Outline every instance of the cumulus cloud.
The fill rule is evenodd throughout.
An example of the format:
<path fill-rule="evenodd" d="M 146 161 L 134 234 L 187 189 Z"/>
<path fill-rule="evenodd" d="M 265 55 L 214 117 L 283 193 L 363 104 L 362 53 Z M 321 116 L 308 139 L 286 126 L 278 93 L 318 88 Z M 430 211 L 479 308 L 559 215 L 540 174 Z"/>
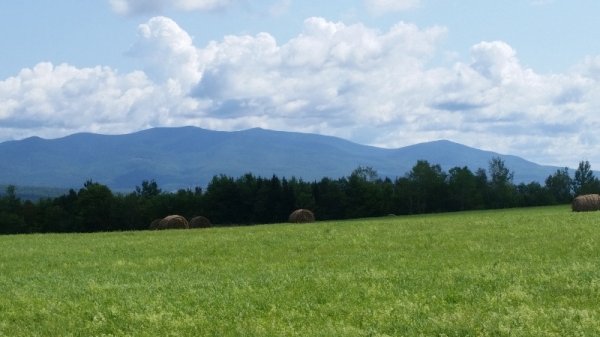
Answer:
<path fill-rule="evenodd" d="M 207 11 L 214 10 L 226 7 L 233 3 L 235 0 L 172 0 L 168 1 L 164 0 L 109 0 L 112 9 L 117 13 L 123 15 L 131 15 L 143 13 L 153 13 L 158 12 L 164 9 L 172 8 L 187 11 Z"/>
<path fill-rule="evenodd" d="M 0 129 L 11 138 L 18 138 L 32 133 L 39 136 L 53 137 L 80 131 L 111 133 L 130 132 L 137 129 L 163 125 L 180 125 L 191 111 L 197 112 L 204 103 L 187 95 L 191 87 L 199 81 L 201 73 L 198 50 L 193 46 L 190 36 L 169 18 L 155 17 L 139 27 L 138 39 L 130 53 L 139 58 L 145 66 L 144 70 L 121 74 L 109 67 L 77 68 L 67 64 L 40 63 L 33 67 L 21 70 L 17 75 L 0 82 Z"/>
<path fill-rule="evenodd" d="M 317 18 L 307 19 L 301 32 L 288 41 L 279 42 L 269 33 L 227 36 L 203 46 L 196 46 L 188 34 L 172 20 L 165 17 L 156 17 L 139 26 L 137 39 L 129 53 L 140 59 L 141 71 L 122 74 L 108 67 L 78 68 L 65 64 L 41 63 L 0 82 L 0 128 L 7 139 L 33 134 L 50 137 L 81 131 L 112 133 L 128 132 L 154 126 L 194 125 L 212 129 L 233 130 L 253 127 L 312 132 L 339 136 L 363 143 L 392 147 L 445 138 L 482 148 L 519 155 L 538 162 L 561 165 L 574 165 L 581 159 L 600 160 L 593 157 L 600 149 L 596 130 L 600 124 L 600 115 L 595 113 L 600 107 L 600 57 L 589 57 L 564 74 L 539 74 L 520 63 L 517 50 L 501 40 L 476 43 L 470 50 L 470 58 L 448 66 L 434 66 L 432 62 L 438 53 L 439 42 L 447 33 L 443 27 L 421 28 L 409 23 L 398 23 L 384 32 L 361 24 L 348 24 Z"/>
<path fill-rule="evenodd" d="M 230 36 L 219 42 L 214 42 L 200 51 L 205 55 L 205 72 L 194 93 L 195 97 L 212 100 L 216 108 L 206 112 L 215 119 L 229 110 L 232 104 L 245 115 L 269 116 L 273 128 L 284 128 L 288 125 L 303 125 L 303 131 L 323 131 L 337 128 L 348 136 L 361 133 L 359 125 L 370 123 L 372 127 L 400 119 L 398 105 L 408 104 L 403 98 L 403 94 L 414 90 L 412 84 L 420 79 L 411 76 L 419 72 L 434 49 L 436 41 L 445 34 L 445 29 L 435 27 L 420 31 L 416 26 L 402 23 L 383 33 L 360 24 L 350 25 L 328 21 L 321 18 L 306 19 L 303 32 L 286 43 L 279 46 L 273 37 L 265 33 L 254 36 Z"/>
<path fill-rule="evenodd" d="M 204 56 L 204 76 L 191 94 L 198 99 L 210 100 L 212 105 L 205 110 L 206 116 L 225 124 L 245 125 L 244 120 L 252 115 L 252 122 L 264 127 L 326 133 L 349 138 L 361 142 L 390 147 L 407 145 L 415 142 L 441 138 L 449 138 L 471 145 L 524 156 L 545 163 L 573 163 L 574 152 L 580 158 L 589 157 L 586 147 L 596 136 L 592 129 L 582 132 L 580 124 L 597 125 L 600 118 L 589 114 L 590 105 L 597 106 L 593 93 L 598 87 L 598 60 L 590 57 L 575 71 L 565 74 L 541 75 L 521 64 L 516 50 L 503 41 L 480 42 L 471 48 L 471 59 L 456 63 L 450 68 L 430 66 L 428 61 L 436 55 L 438 42 L 447 32 L 438 26 L 425 29 L 401 22 L 384 33 L 360 24 L 348 25 L 319 18 L 306 19 L 303 31 L 293 39 L 279 45 L 269 33 L 252 36 L 231 36 L 199 50 Z M 575 151 L 565 155 L 560 144 L 566 145 Z"/>
<path fill-rule="evenodd" d="M 55 66 L 50 63 L 41 63 L 30 69 L 24 69 L 16 76 L 0 82 L 0 102 L 11 102 L 11 104 L 0 104 L 0 124 L 3 129 L 35 128 L 63 130 L 78 130 L 82 128 L 92 128 L 105 123 L 111 125 L 127 124 L 128 120 L 137 119 L 146 120 L 142 110 L 151 106 L 144 106 L 144 102 L 156 92 L 154 86 L 142 72 L 135 72 L 121 76 L 110 68 L 100 67 L 78 69 L 66 64 Z"/>
<path fill-rule="evenodd" d="M 422 0 L 365 0 L 365 4 L 368 10 L 372 13 L 379 15 L 391 12 L 396 12 L 403 11 L 415 8 L 419 6 Z"/>
<path fill-rule="evenodd" d="M 583 62 L 575 67 L 577 72 L 578 72 L 591 79 L 600 80 L 600 55 L 594 57 L 590 56 L 586 57 Z"/>
<path fill-rule="evenodd" d="M 198 82 L 201 77 L 201 72 L 200 57 L 197 49 L 193 44 L 192 38 L 171 19 L 164 17 L 155 17 L 150 19 L 147 23 L 140 25 L 138 29 L 138 40 L 130 49 L 129 54 L 139 58 L 144 61 L 146 71 L 156 82 L 163 82 L 167 80 L 175 81 L 182 86 L 182 90 L 187 91 L 190 86 Z"/>

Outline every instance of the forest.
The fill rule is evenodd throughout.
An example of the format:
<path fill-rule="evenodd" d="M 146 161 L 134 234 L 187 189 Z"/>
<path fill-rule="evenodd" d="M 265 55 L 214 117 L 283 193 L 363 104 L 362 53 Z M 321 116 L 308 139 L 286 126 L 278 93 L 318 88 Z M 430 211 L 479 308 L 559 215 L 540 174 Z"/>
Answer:
<path fill-rule="evenodd" d="M 600 182 L 595 176 L 588 161 L 581 161 L 572 178 L 567 167 L 548 176 L 543 185 L 537 182 L 514 184 L 512 172 L 501 158 L 491 158 L 487 169 L 480 168 L 473 172 L 468 167 L 455 167 L 445 172 L 439 165 L 419 160 L 405 176 L 394 179 L 379 176 L 371 167 L 358 167 L 348 176 L 337 179 L 323 178 L 319 181 L 308 182 L 292 177 L 257 177 L 250 173 L 236 178 L 223 175 L 214 176 L 205 189 L 198 187 L 170 192 L 163 191 L 154 180 L 144 181 L 130 193 L 115 193 L 99 182 L 88 181 L 77 191 L 72 189 L 66 194 L 53 198 L 44 198 L 36 201 L 22 200 L 15 194 L 15 186 L 8 186 L 5 193 L 0 199 L 0 234 L 146 230 L 153 220 L 172 214 L 179 214 L 189 219 L 195 216 L 205 216 L 216 226 L 264 224 L 285 222 L 292 211 L 299 208 L 311 209 L 318 220 L 332 220 L 381 216 L 538 206 L 570 203 L 577 194 L 600 193 Z"/>

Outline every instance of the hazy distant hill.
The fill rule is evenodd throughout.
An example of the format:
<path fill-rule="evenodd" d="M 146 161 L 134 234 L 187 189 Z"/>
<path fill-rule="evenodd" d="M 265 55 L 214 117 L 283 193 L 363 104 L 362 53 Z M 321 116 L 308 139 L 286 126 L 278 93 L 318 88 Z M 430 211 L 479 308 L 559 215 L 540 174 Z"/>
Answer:
<path fill-rule="evenodd" d="M 20 185 L 22 186 L 16 186 L 15 193 L 18 198 L 25 200 L 36 201 L 40 199 L 51 198 L 55 198 L 67 194 L 70 190 L 66 188 L 42 187 L 36 187 L 26 186 Z M 0 197 L 6 196 L 8 185 L 0 185 Z"/>
<path fill-rule="evenodd" d="M 480 150 L 444 140 L 419 144 L 397 149 L 385 149 L 361 145 L 337 138 L 319 135 L 254 129 L 235 132 L 212 131 L 193 127 L 176 128 L 156 128 L 125 135 L 102 135 L 85 133 L 49 140 L 34 137 L 22 140 L 0 143 L 0 184 L 10 184 L 32 186 L 71 187 L 78 188 L 89 178 L 115 189 L 131 189 L 145 180 L 155 179 L 163 189 L 170 190 L 186 187 L 203 186 L 216 174 L 224 174 L 236 177 L 248 172 L 262 176 L 299 177 L 309 181 L 326 177 L 336 178 L 349 175 L 358 165 L 374 167 L 382 176 L 394 178 L 403 175 L 413 167 L 417 160 L 424 159 L 433 164 L 440 164 L 444 170 L 457 166 L 467 166 L 474 171 L 478 168 L 487 168 L 489 160 L 495 156 L 500 156 L 505 162 L 506 166 L 515 172 L 515 182 L 543 181 L 550 174 L 556 171 L 556 167 L 542 166 L 514 156 L 508 156 Z"/>

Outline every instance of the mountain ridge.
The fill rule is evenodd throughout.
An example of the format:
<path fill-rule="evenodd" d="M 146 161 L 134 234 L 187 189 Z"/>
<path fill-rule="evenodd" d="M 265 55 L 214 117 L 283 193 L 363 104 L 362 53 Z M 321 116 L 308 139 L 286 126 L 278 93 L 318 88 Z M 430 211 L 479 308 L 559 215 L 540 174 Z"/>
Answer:
<path fill-rule="evenodd" d="M 238 131 L 217 131 L 188 126 L 173 128 L 164 127 L 148 129 L 121 135 L 107 135 L 91 133 L 78 133 L 55 139 L 44 139 L 36 136 L 14 141 L 0 142 L 0 184 L 70 188 L 80 187 L 87 179 L 97 181 L 117 190 L 130 190 L 145 180 L 156 180 L 159 185 L 167 190 L 207 185 L 214 175 L 223 174 L 235 177 L 248 173 L 264 176 L 296 177 L 306 180 L 319 180 L 324 177 L 337 178 L 349 175 L 357 166 L 369 166 L 377 170 L 380 176 L 393 178 L 404 175 L 420 160 L 426 160 L 433 164 L 438 164 L 446 171 L 453 167 L 467 166 L 473 171 L 482 168 L 486 169 L 492 157 L 501 157 L 509 169 L 515 172 L 515 183 L 536 181 L 542 183 L 547 176 L 555 172 L 558 167 L 540 165 L 516 156 L 506 155 L 474 148 L 448 140 L 439 140 L 393 149 L 389 149 L 354 143 L 337 137 L 306 133 L 278 131 L 255 128 Z"/>

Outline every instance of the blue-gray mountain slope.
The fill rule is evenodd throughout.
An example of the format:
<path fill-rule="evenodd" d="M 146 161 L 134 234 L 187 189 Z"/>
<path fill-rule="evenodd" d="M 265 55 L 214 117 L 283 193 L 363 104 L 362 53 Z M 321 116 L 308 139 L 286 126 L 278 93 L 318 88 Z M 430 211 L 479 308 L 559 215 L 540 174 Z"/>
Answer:
<path fill-rule="evenodd" d="M 491 158 L 498 156 L 504 160 L 507 167 L 515 172 L 515 182 L 543 181 L 549 174 L 556 172 L 556 167 L 542 166 L 514 156 L 508 156 L 480 150 L 443 140 L 419 144 L 397 149 L 386 149 L 361 145 L 333 137 L 309 134 L 253 129 L 234 132 L 213 131 L 192 127 L 175 128 L 156 128 L 125 135 L 103 135 L 84 133 L 48 140 L 36 137 L 0 143 L 0 184 L 10 184 L 32 186 L 79 187 L 87 180 L 91 179 L 119 190 L 130 190 L 144 180 L 156 180 L 162 188 L 168 190 L 206 185 L 214 175 L 223 174 L 236 177 L 248 172 L 262 176 L 296 177 L 311 181 L 324 177 L 337 178 L 349 175 L 358 165 L 374 167 L 380 175 L 392 178 L 402 176 L 412 168 L 417 160 L 424 159 L 433 164 L 440 164 L 445 171 L 456 166 L 467 166 L 474 171 L 478 168 L 486 169 Z"/>

